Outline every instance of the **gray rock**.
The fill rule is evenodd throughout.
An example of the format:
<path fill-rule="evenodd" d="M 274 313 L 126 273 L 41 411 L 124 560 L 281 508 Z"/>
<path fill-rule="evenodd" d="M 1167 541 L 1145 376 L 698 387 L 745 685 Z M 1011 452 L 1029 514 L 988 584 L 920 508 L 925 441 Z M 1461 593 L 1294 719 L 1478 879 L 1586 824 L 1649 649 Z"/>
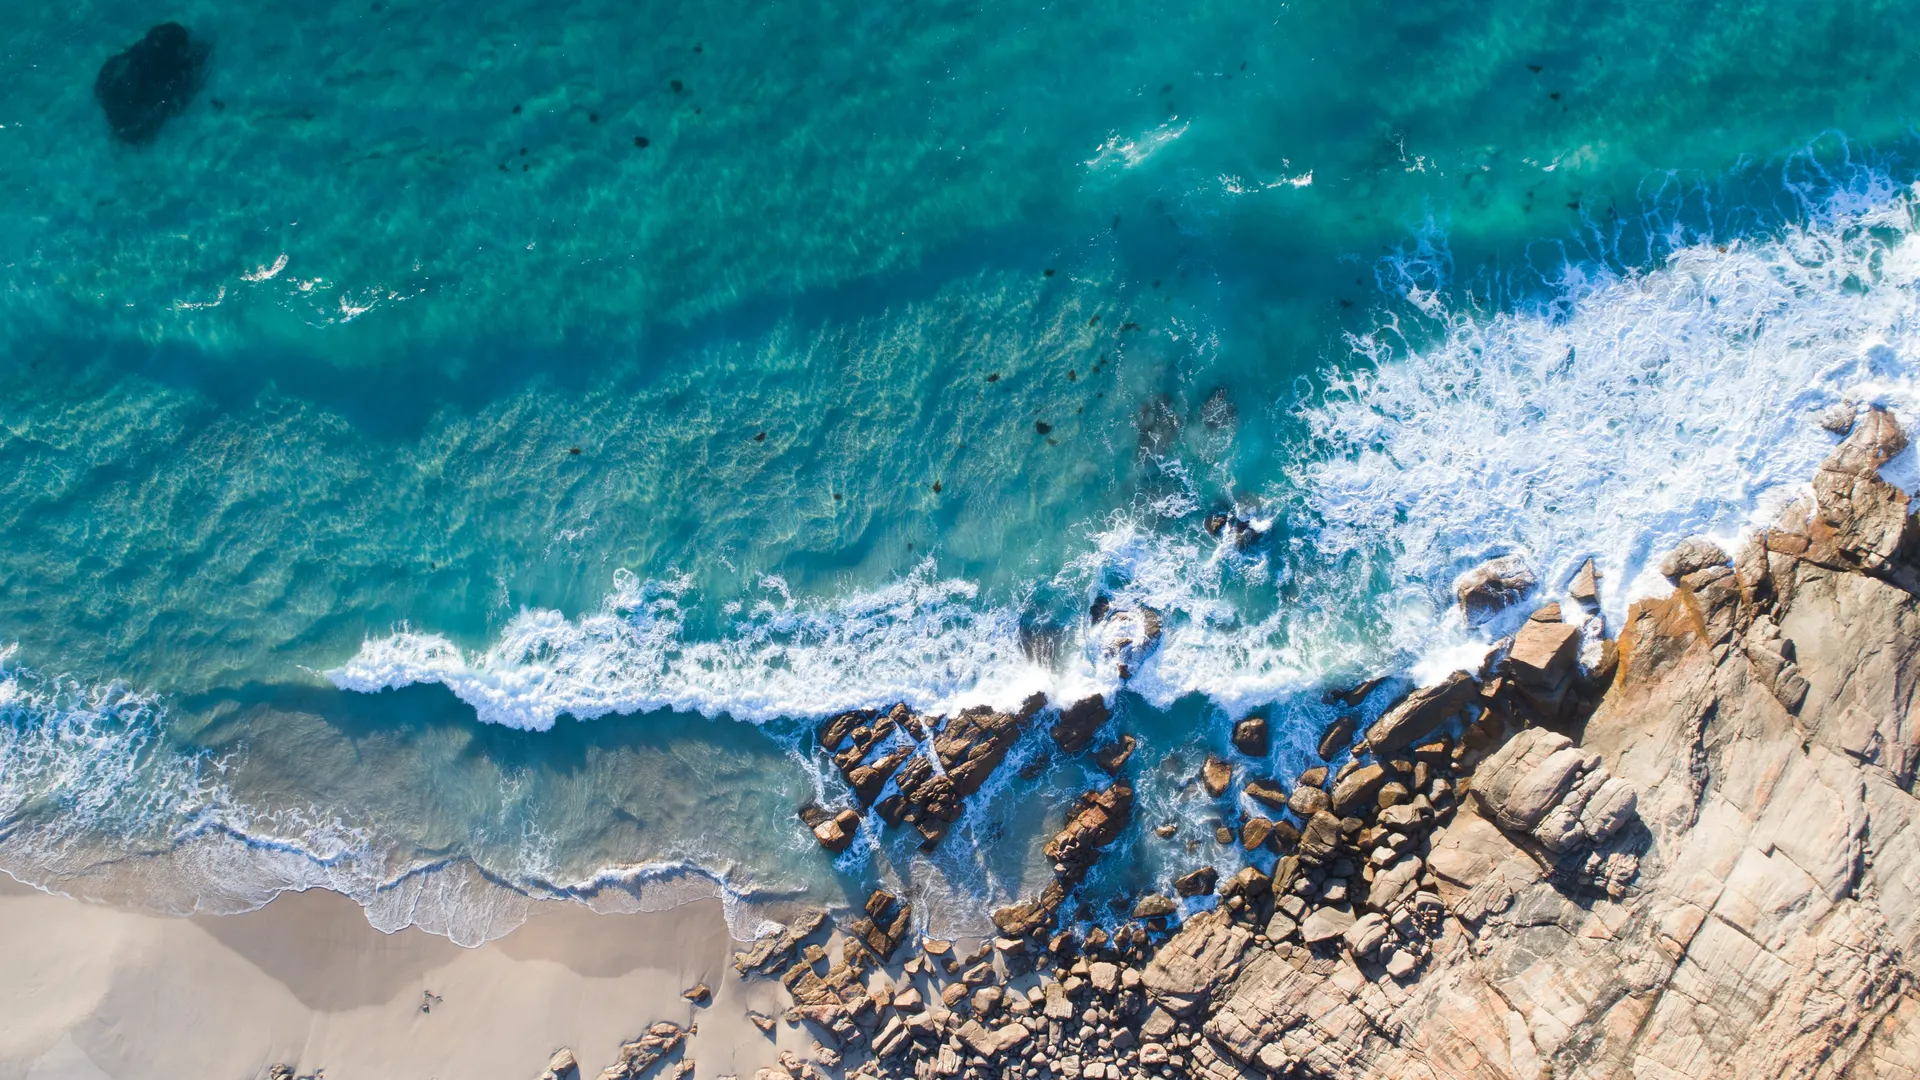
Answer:
<path fill-rule="evenodd" d="M 1341 934 L 1343 941 L 1355 957 L 1365 960 L 1373 958 L 1387 941 L 1389 936 L 1388 924 L 1384 915 L 1376 912 L 1366 914 L 1353 921 Z"/>
<path fill-rule="evenodd" d="M 1351 908 L 1344 905 L 1328 905 L 1315 908 L 1300 924 L 1301 939 L 1311 946 L 1341 937 L 1357 920 Z"/>

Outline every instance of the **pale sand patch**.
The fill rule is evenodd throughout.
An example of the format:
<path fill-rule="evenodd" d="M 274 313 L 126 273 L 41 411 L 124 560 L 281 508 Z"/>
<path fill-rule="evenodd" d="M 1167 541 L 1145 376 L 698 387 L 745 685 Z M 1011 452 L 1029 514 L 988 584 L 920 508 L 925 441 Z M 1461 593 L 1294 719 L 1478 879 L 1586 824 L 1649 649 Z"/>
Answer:
<path fill-rule="evenodd" d="M 469 950 L 415 929 L 387 935 L 372 928 L 352 900 L 326 891 L 283 895 L 259 911 L 235 916 L 169 918 L 129 912 L 40 893 L 0 877 L 0 1080 L 247 1080 L 284 1061 L 305 1074 L 324 1069 L 327 1080 L 534 1080 L 554 1048 L 571 1046 L 589 1080 L 611 1061 L 618 1045 L 661 1019 L 700 1026 L 685 1055 L 698 1061 L 696 1078 L 752 1074 L 784 1049 L 805 1050 L 812 1041 L 794 1027 L 778 1026 L 778 1044 L 744 1018 L 749 1008 L 777 1016 L 784 1006 L 777 982 L 741 983 L 729 965 L 733 949 L 718 901 L 702 901 L 661 913 L 605 915 L 560 903 L 500 940 Z M 693 1007 L 680 993 L 699 981 L 714 988 L 708 1007 Z"/>

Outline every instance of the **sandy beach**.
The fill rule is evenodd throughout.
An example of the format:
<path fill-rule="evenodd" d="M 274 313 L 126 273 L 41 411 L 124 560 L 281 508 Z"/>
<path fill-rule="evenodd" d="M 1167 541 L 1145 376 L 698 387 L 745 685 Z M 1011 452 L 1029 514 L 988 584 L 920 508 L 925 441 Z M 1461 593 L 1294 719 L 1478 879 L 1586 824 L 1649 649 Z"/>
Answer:
<path fill-rule="evenodd" d="M 241 1079 L 264 1076 L 275 1062 L 330 1080 L 381 1078 L 533 1080 L 555 1048 L 573 1047 L 588 1078 L 610 1063 L 620 1042 L 663 1020 L 700 1025 L 686 1048 L 702 1077 L 746 1074 L 811 1041 L 789 1025 L 763 1035 L 745 1016 L 750 1008 L 776 1016 L 782 1007 L 777 982 L 740 983 L 729 964 L 733 948 L 718 901 L 698 902 L 660 913 L 604 915 L 564 904 L 483 947 L 468 949 L 415 929 L 388 935 L 372 928 L 352 900 L 330 892 L 287 893 L 258 911 L 235 916 L 157 917 L 49 895 L 0 878 L 0 1080 Z M 681 993 L 701 981 L 714 989 L 710 1004 L 695 1007 Z"/>

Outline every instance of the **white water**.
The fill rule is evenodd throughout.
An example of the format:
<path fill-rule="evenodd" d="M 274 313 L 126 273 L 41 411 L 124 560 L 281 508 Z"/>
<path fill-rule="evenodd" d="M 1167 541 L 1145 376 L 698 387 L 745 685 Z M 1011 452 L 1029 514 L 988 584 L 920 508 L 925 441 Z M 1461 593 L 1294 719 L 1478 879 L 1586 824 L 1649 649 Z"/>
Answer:
<path fill-rule="evenodd" d="M 1585 557 L 1598 561 L 1609 618 L 1616 623 L 1660 551 L 1693 532 L 1732 535 L 1798 491 L 1834 440 L 1813 421 L 1836 401 L 1888 404 L 1904 417 L 1920 416 L 1920 260 L 1911 192 L 1883 189 L 1771 239 L 1685 247 L 1650 273 L 1572 273 L 1541 310 L 1489 313 L 1437 291 L 1409 295 L 1435 344 L 1409 349 L 1395 325 L 1351 342 L 1357 358 L 1302 415 L 1307 441 L 1288 449 L 1287 484 L 1266 493 L 1280 541 L 1265 554 L 1238 555 L 1199 531 L 1199 498 L 1175 492 L 1086 529 L 1086 548 L 1046 584 L 1069 595 L 1107 589 L 1117 605 L 1148 605 L 1166 613 L 1164 639 L 1130 685 L 1155 706 L 1200 693 L 1229 715 L 1277 701 L 1276 721 L 1308 703 L 1293 691 L 1360 670 L 1436 675 L 1485 646 L 1450 610 L 1454 574 L 1491 554 L 1527 556 L 1552 595 Z M 553 611 L 522 611 L 491 646 L 470 652 L 431 632 L 402 631 L 371 641 L 327 677 L 356 692 L 440 681 L 488 722 L 544 730 L 566 713 L 581 718 L 666 708 L 759 721 L 904 701 L 932 713 L 980 701 L 1009 708 L 1037 690 L 1063 701 L 1118 686 L 1086 626 L 1071 630 L 1050 665 L 1023 650 L 1017 605 L 992 602 L 927 561 L 896 584 L 830 601 L 795 600 L 776 579 L 739 605 L 733 630 L 713 641 L 687 634 L 688 585 L 618 576 L 600 611 L 574 620 Z M 172 910 L 245 910 L 288 888 L 331 887 L 357 899 L 382 928 L 421 925 L 470 944 L 503 933 L 524 918 L 536 895 L 568 895 L 611 910 L 720 895 L 738 919 L 749 887 L 686 862 L 610 868 L 577 883 L 541 883 L 537 849 L 507 890 L 461 858 L 422 865 L 319 810 L 264 816 L 241 806 L 222 783 L 219 759 L 163 751 L 156 705 L 132 693 L 43 681 L 0 667 L 0 868 L 70 892 L 110 895 L 94 868 L 166 856 L 167 873 L 137 876 L 149 905 Z M 917 879 L 921 904 L 964 920 L 964 898 L 1019 890 L 954 846 L 942 871 L 955 896 Z M 1238 588 L 1285 590 L 1269 616 L 1247 619 L 1231 599 Z M 1178 792 L 1142 786 L 1142 817 L 1178 814 Z M 1283 742 L 1318 727 L 1319 716 L 1277 724 Z"/>
<path fill-rule="evenodd" d="M 1920 350 L 1920 240 L 1913 231 L 1912 192 L 1879 185 L 1772 239 L 1680 248 L 1660 269 L 1621 276 L 1593 268 L 1568 272 L 1552 302 L 1532 311 L 1488 313 L 1409 286 L 1407 300 L 1433 320 L 1435 344 L 1409 350 L 1394 324 L 1350 342 L 1356 359 L 1302 415 L 1310 437 L 1272 501 L 1299 508 L 1291 545 L 1254 564 L 1220 550 L 1195 527 L 1197 501 L 1169 498 L 1089 530 L 1088 551 L 1058 574 L 1056 586 L 1119 582 L 1115 598 L 1168 613 L 1163 647 L 1137 671 L 1131 687 L 1159 706 L 1198 692 L 1235 714 L 1358 666 L 1414 666 L 1421 656 L 1465 655 L 1475 642 L 1450 609 L 1449 583 L 1459 571 L 1497 553 L 1524 554 L 1553 593 L 1588 556 L 1598 561 L 1609 618 L 1649 585 L 1647 567 L 1660 551 L 1694 532 L 1730 533 L 1768 513 L 1803 484 L 1833 441 L 1813 420 L 1842 399 L 1887 404 L 1908 417 L 1920 412 L 1914 375 Z M 1008 707 L 1038 689 L 1061 699 L 1118 685 L 1082 630 L 1055 668 L 1040 667 L 1020 651 L 1017 610 L 983 601 L 968 582 L 940 579 L 931 560 L 896 585 L 827 602 L 794 601 L 777 581 L 721 640 L 689 640 L 681 630 L 685 586 L 619 576 L 600 613 L 572 621 L 551 610 L 523 610 L 492 647 L 470 653 L 434 634 L 404 631 L 370 641 L 327 677 L 359 692 L 440 681 L 490 722 L 544 730 L 562 713 L 584 718 L 665 707 L 748 720 L 813 715 L 901 700 L 932 712 L 979 701 Z M 1293 587 L 1298 597 L 1259 622 L 1243 622 L 1221 591 L 1234 574 Z"/>

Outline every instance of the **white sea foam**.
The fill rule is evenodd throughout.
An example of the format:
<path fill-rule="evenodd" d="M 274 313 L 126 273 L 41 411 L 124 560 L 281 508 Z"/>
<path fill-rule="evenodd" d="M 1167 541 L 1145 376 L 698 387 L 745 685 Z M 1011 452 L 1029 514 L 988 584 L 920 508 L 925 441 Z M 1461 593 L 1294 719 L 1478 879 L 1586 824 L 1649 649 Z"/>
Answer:
<path fill-rule="evenodd" d="M 1877 181 L 1830 199 L 1804 224 L 1769 238 L 1682 246 L 1656 270 L 1618 273 L 1588 264 L 1568 267 L 1552 300 L 1521 311 L 1485 312 L 1428 275 L 1388 266 L 1420 328 L 1394 322 L 1350 341 L 1355 358 L 1303 412 L 1308 444 L 1291 448 L 1290 486 L 1269 496 L 1287 514 L 1289 539 L 1261 562 L 1232 554 L 1192 528 L 1199 502 L 1175 492 L 1088 531 L 1088 547 L 1050 583 L 1165 613 L 1161 646 L 1135 672 L 1131 687 L 1158 705 L 1198 692 L 1235 714 L 1357 667 L 1393 666 L 1431 675 L 1481 646 L 1450 609 L 1449 583 L 1460 570 L 1495 553 L 1520 552 L 1555 589 L 1590 555 L 1603 571 L 1608 616 L 1617 623 L 1660 550 L 1694 532 L 1734 532 L 1798 491 L 1833 441 L 1812 419 L 1838 400 L 1877 402 L 1920 416 L 1920 243 L 1913 226 L 1914 193 Z M 440 681 L 490 722 L 542 730 L 564 713 L 582 718 L 669 708 L 756 721 L 902 702 L 934 712 L 980 701 L 1009 707 L 1037 689 L 1060 699 L 1117 686 L 1083 626 L 1049 667 L 1021 651 L 1017 605 L 984 600 L 969 582 L 940 578 L 931 560 L 895 584 L 830 601 L 795 600 L 771 580 L 727 635 L 699 641 L 683 632 L 687 585 L 620 575 L 600 612 L 573 620 L 551 610 L 521 611 L 492 647 L 471 653 L 432 633 L 404 631 L 373 640 L 328 676 L 340 687 L 364 691 Z M 1224 597 L 1235 574 L 1285 589 L 1274 613 L 1249 621 Z M 1445 265 L 1444 239 L 1428 232 L 1412 258 L 1424 266 Z"/>
<path fill-rule="evenodd" d="M 1388 331 L 1354 339 L 1354 351 L 1373 362 L 1336 378 L 1324 401 L 1306 414 L 1318 452 L 1294 474 L 1322 523 L 1315 545 L 1325 559 L 1387 555 L 1396 580 L 1423 593 L 1439 611 L 1453 575 L 1482 559 L 1511 551 L 1525 556 L 1555 590 L 1591 555 L 1603 573 L 1606 615 L 1617 624 L 1630 600 L 1659 585 L 1648 567 L 1673 543 L 1701 531 L 1731 536 L 1748 524 L 1768 522 L 1804 484 L 1835 441 L 1815 423 L 1821 411 L 1840 401 L 1887 404 L 1909 420 L 1920 413 L 1920 238 L 1914 234 L 1911 192 L 1887 192 L 1863 207 L 1851 204 L 1774 239 L 1683 247 L 1657 271 L 1619 275 L 1589 268 L 1570 270 L 1553 305 L 1527 314 L 1442 310 L 1442 344 L 1409 352 Z M 1457 618 L 1396 628 L 1395 645 L 1417 653 L 1455 646 L 1463 639 Z"/>
<path fill-rule="evenodd" d="M 470 654 L 438 635 L 405 631 L 367 642 L 355 657 L 326 676 L 343 689 L 371 691 L 423 682 L 443 682 L 486 721 L 544 731 L 562 714 L 583 718 L 667 708 L 753 721 L 907 702 L 917 708 L 938 711 L 980 701 L 1010 707 L 1051 682 L 1051 675 L 1021 652 L 1017 611 L 980 602 L 972 583 L 936 577 L 933 562 L 925 561 L 912 574 L 888 586 L 819 605 L 796 602 L 779 579 L 767 578 L 731 634 L 716 640 L 688 639 L 682 610 L 689 589 L 683 581 L 647 582 L 621 571 L 600 612 L 571 621 L 553 610 L 523 610 L 510 621 L 496 645 Z"/>

